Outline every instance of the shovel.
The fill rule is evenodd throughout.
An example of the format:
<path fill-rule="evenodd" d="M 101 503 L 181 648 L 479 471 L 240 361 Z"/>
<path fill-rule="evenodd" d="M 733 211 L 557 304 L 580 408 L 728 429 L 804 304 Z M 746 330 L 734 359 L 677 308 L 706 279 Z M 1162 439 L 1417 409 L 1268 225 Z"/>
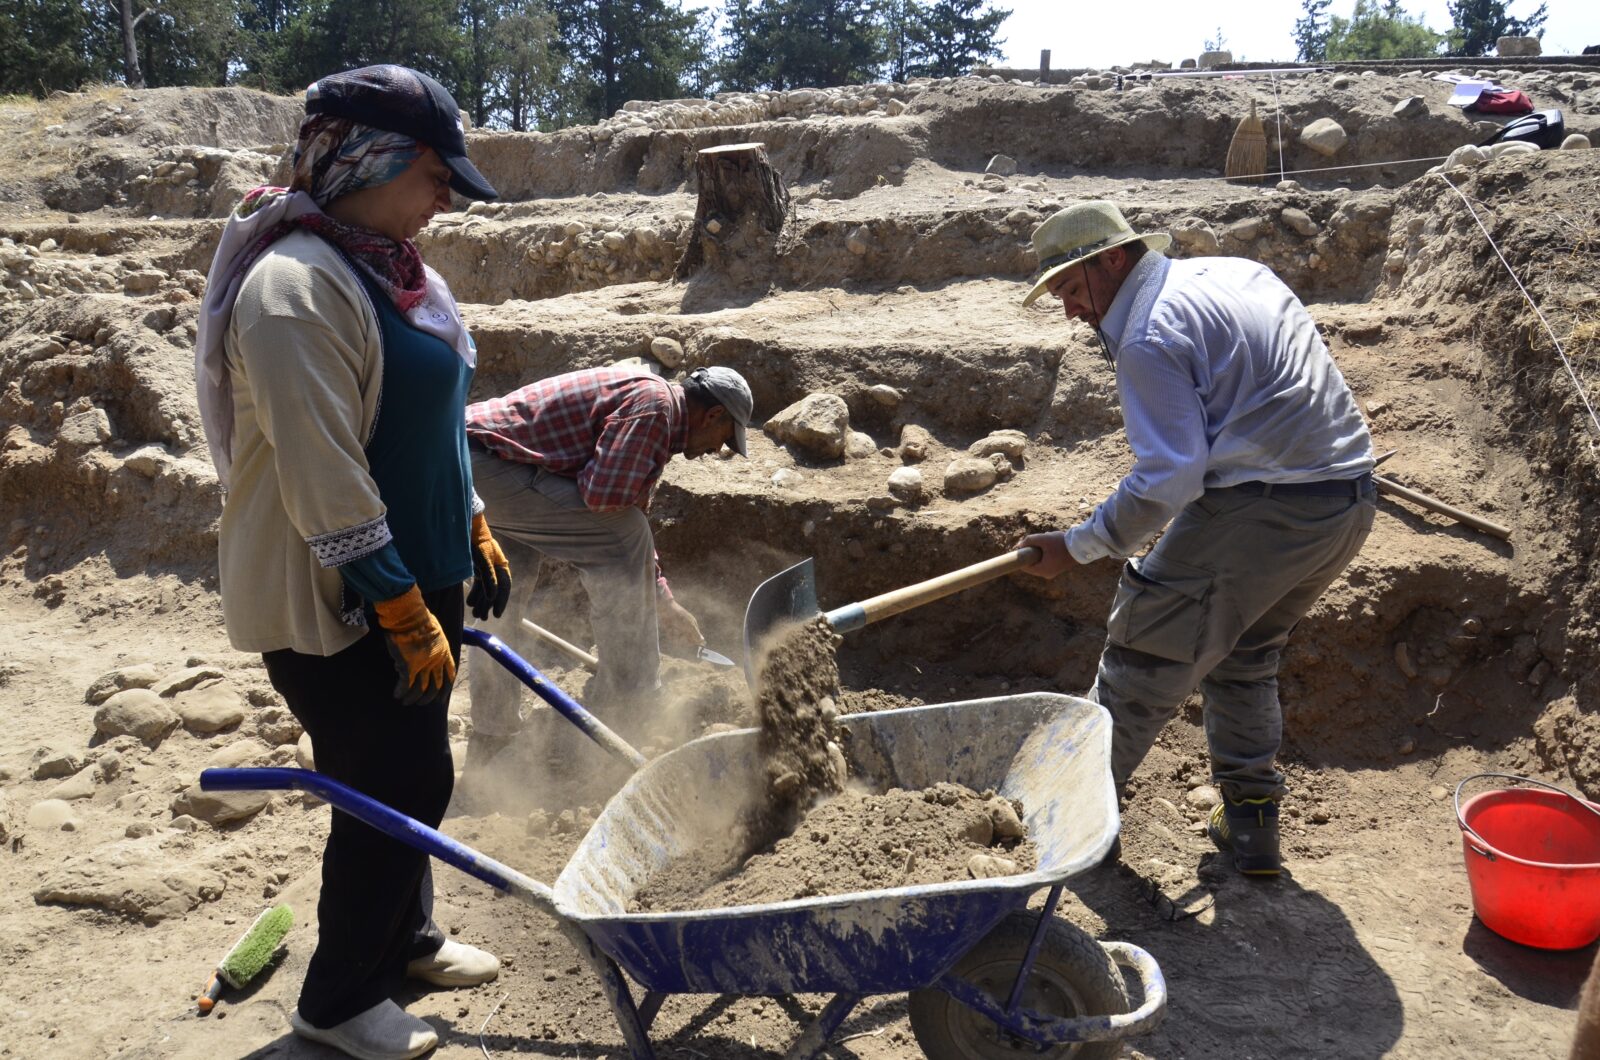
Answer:
<path fill-rule="evenodd" d="M 520 620 L 523 627 L 547 643 L 565 652 L 574 658 L 589 672 L 594 672 L 598 665 L 597 657 L 527 619 Z M 730 669 L 736 664 L 730 659 L 701 645 L 696 648 L 693 659 L 720 669 Z"/>
<path fill-rule="evenodd" d="M 1042 555 L 1038 548 L 1026 547 L 862 601 L 830 610 L 822 615 L 837 633 L 848 632 L 1037 563 Z M 743 630 L 746 678 L 752 688 L 756 687 L 755 651 L 775 628 L 791 623 L 809 621 L 821 613 L 816 596 L 813 560 L 807 559 L 762 582 L 749 599 Z"/>

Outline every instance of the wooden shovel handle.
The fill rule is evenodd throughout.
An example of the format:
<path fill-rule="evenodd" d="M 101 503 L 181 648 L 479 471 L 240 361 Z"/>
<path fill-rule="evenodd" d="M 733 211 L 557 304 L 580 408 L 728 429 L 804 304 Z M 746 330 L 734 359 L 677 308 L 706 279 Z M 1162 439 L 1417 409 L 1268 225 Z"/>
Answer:
<path fill-rule="evenodd" d="M 837 632 L 847 632 L 953 594 L 1037 563 L 1043 555 L 1038 548 L 1026 547 L 945 574 L 940 576 L 827 612 L 826 619 Z"/>
<path fill-rule="evenodd" d="M 1425 509 L 1447 517 L 1501 539 L 1510 540 L 1512 533 L 1509 528 L 1454 507 L 1428 495 L 1404 486 L 1382 475 L 1374 474 L 1374 481 L 1379 491 L 1411 502 Z"/>
<path fill-rule="evenodd" d="M 594 672 L 598 665 L 598 658 L 523 617 L 521 624 L 526 629 L 548 643 L 566 652 L 579 661 L 585 669 Z"/>

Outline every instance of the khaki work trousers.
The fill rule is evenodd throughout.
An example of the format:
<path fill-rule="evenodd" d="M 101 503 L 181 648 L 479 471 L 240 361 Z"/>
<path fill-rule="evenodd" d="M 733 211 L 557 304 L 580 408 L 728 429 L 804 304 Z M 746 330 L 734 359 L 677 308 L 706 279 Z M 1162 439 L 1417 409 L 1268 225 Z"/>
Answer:
<path fill-rule="evenodd" d="M 1262 495 L 1239 488 L 1212 489 L 1184 508 L 1149 554 L 1125 563 L 1108 623 L 1108 639 L 1090 695 L 1114 716 L 1112 764 L 1119 792 L 1182 701 L 1200 686 L 1213 777 L 1229 800 L 1281 796 L 1284 778 L 1275 765 L 1283 728 L 1277 681 L 1280 656 L 1296 624 L 1357 554 L 1373 526 L 1376 496 L 1369 480 L 1361 496 Z"/>
<path fill-rule="evenodd" d="M 584 504 L 575 481 L 534 465 L 505 460 L 481 450 L 472 449 L 474 487 L 485 504 L 486 519 L 498 539 L 525 547 L 513 549 L 513 596 L 503 616 L 479 624 L 523 655 L 539 642 L 519 625 L 524 615 L 538 621 L 528 608 L 538 571 L 539 554 L 576 566 L 588 597 L 599 667 L 589 690 L 589 707 L 632 703 L 658 686 L 659 652 L 655 553 L 647 516 L 638 508 L 593 513 Z M 494 738 L 512 737 L 521 729 L 522 682 L 486 657 L 474 657 L 468 669 L 473 731 Z"/>

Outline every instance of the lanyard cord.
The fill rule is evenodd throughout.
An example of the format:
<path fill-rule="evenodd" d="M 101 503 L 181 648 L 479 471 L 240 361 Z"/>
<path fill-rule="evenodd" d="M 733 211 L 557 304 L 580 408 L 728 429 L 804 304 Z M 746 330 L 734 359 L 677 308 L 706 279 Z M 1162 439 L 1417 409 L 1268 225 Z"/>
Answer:
<path fill-rule="evenodd" d="M 1100 326 L 1100 314 L 1093 292 L 1087 267 L 1089 258 L 1079 264 L 1083 272 L 1084 285 L 1095 317 L 1095 322 L 1092 326 L 1107 364 L 1115 371 L 1115 362 Z"/>

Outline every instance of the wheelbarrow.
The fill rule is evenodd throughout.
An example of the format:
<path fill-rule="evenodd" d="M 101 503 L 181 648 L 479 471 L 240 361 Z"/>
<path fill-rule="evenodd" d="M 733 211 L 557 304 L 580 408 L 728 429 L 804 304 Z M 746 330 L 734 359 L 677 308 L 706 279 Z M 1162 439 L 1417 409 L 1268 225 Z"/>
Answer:
<path fill-rule="evenodd" d="M 746 996 L 833 995 L 786 1052 L 791 1060 L 816 1057 L 862 998 L 908 991 L 912 1033 L 931 1060 L 987 1060 L 1025 1049 L 1045 1056 L 1114 1057 L 1121 1039 L 1149 1031 L 1165 1012 L 1166 984 L 1155 958 L 1131 943 L 1101 943 L 1053 915 L 1067 880 L 1099 863 L 1118 833 L 1118 815 L 1109 766 L 1111 721 L 1103 707 L 1072 696 L 1037 693 L 844 716 L 859 779 L 876 788 L 916 789 L 946 780 L 1022 800 L 1026 827 L 1038 851 L 1038 868 L 1017 876 L 891 888 L 710 910 L 631 913 L 629 902 L 668 863 L 725 835 L 765 791 L 755 729 L 719 733 L 692 741 L 641 767 L 605 808 L 553 885 L 543 884 L 321 774 L 293 768 L 209 769 L 200 774 L 202 790 L 299 789 L 549 914 L 598 976 L 633 1060 L 652 1060 L 648 1031 L 666 996 L 685 993 Z M 495 639 L 470 630 L 469 642 L 495 648 L 495 658 L 513 654 Z M 1133 973 L 1140 1003 L 1131 1013 L 1121 967 Z M 1047 889 L 1042 910 L 1028 911 L 1029 896 Z M 644 991 L 636 1002 L 629 979 Z"/>
<path fill-rule="evenodd" d="M 763 581 L 749 599 L 743 626 L 746 678 L 751 689 L 757 688 L 757 659 L 774 631 L 820 616 L 838 633 L 848 632 L 1036 564 L 1043 554 L 1035 547 L 1025 547 L 907 586 L 861 601 L 821 612 L 817 599 L 813 559 L 808 558 Z"/>

